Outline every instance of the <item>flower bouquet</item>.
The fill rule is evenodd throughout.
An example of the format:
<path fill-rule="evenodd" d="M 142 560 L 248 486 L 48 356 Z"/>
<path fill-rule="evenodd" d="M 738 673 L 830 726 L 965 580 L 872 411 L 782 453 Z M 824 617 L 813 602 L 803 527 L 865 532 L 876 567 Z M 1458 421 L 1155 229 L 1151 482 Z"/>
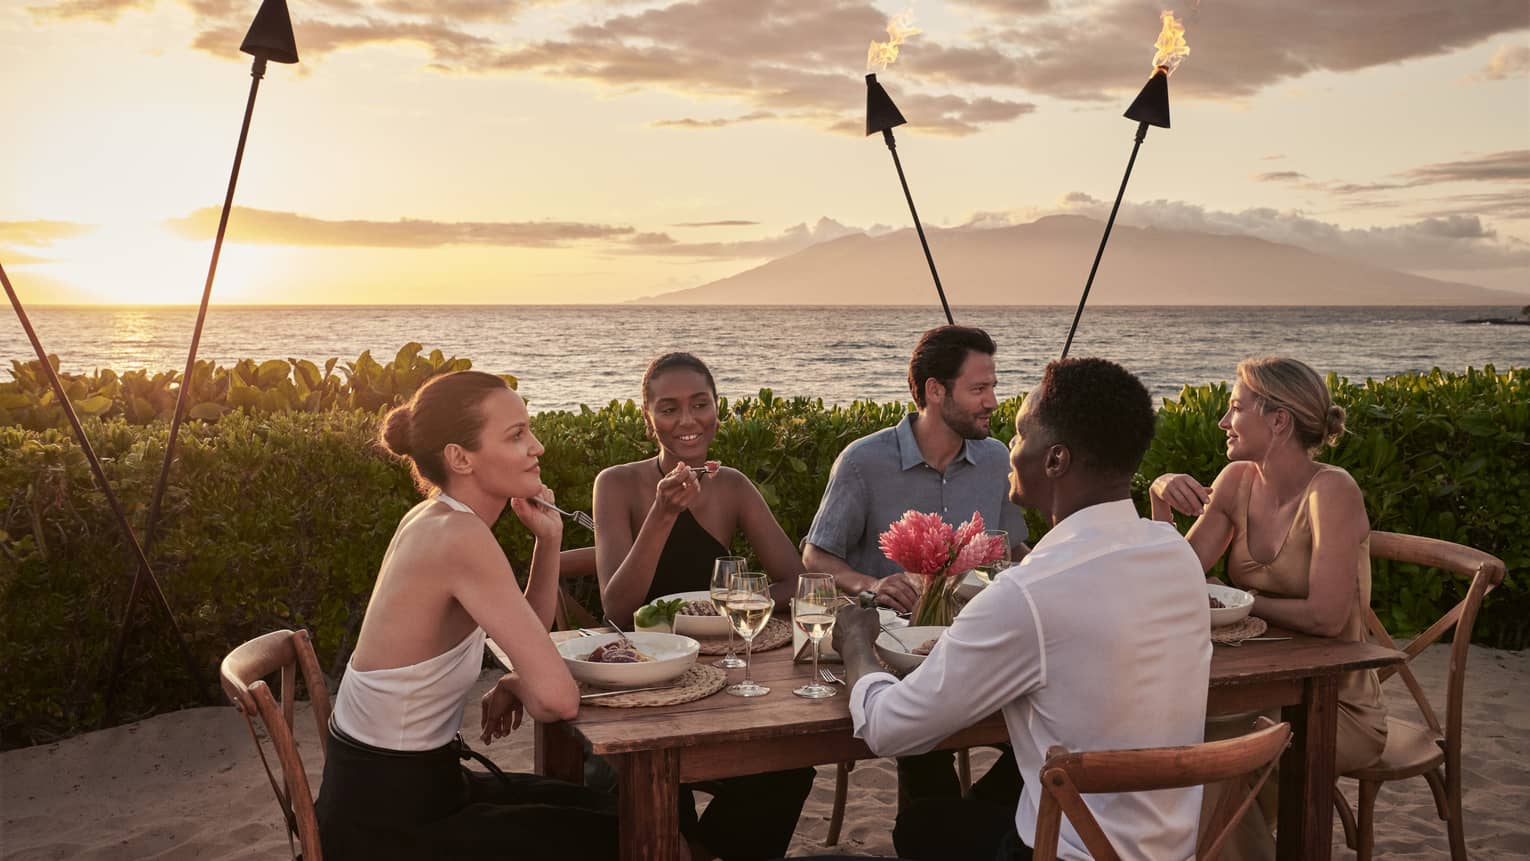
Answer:
<path fill-rule="evenodd" d="M 970 520 L 954 528 L 938 515 L 909 510 L 879 537 L 879 546 L 885 556 L 908 572 L 920 576 L 923 582 L 921 597 L 914 610 L 912 625 L 950 625 L 955 615 L 954 595 L 962 574 L 977 566 L 992 563 L 1004 556 L 1004 537 L 985 535 L 985 524 L 980 513 L 975 512 Z"/>

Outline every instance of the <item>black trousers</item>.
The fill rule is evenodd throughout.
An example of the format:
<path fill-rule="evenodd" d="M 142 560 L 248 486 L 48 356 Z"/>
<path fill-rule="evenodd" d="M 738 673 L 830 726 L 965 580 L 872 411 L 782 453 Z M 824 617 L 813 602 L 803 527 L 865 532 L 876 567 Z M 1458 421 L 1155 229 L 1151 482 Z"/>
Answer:
<path fill-rule="evenodd" d="M 358 743 L 332 728 L 320 794 L 315 803 L 324 855 L 331 861 L 390 859 L 614 859 L 618 857 L 618 821 L 614 798 L 576 785 L 533 775 L 475 772 L 461 766 L 462 746 L 457 742 L 426 752 L 390 751 Z"/>
<path fill-rule="evenodd" d="M 1013 819 L 1023 785 L 1010 745 L 1001 745 L 1002 754 L 982 777 L 973 783 L 969 798 L 963 800 L 954 767 L 954 751 L 939 751 L 898 758 L 899 792 L 899 811 L 893 832 L 894 846 L 900 856 L 910 859 L 943 858 L 989 858 L 996 850 L 1004 828 L 1013 832 Z M 956 817 L 951 821 L 943 821 L 944 816 Z M 951 855 L 954 848 L 962 851 Z"/>

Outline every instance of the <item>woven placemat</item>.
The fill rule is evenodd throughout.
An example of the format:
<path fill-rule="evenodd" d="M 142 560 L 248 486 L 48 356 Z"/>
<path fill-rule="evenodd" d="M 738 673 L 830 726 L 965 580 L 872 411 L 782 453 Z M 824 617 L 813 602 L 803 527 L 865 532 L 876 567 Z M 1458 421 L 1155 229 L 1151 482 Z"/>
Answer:
<path fill-rule="evenodd" d="M 605 696 L 582 701 L 582 706 L 594 706 L 614 708 L 632 708 L 675 705 L 694 701 L 711 695 L 722 689 L 726 683 L 727 673 L 722 669 L 696 663 L 678 678 L 675 686 L 659 690 L 643 691 Z M 605 690 L 581 682 L 580 694 L 601 692 Z"/>
<path fill-rule="evenodd" d="M 788 644 L 792 641 L 791 624 L 782 618 L 772 618 L 762 632 L 754 638 L 753 651 L 768 651 Z M 700 655 L 725 655 L 728 651 L 730 639 L 726 636 L 711 638 L 696 638 L 700 646 Z M 746 648 L 742 637 L 735 636 L 732 641 L 735 652 L 741 656 Z"/>
<path fill-rule="evenodd" d="M 1246 639 L 1262 635 L 1267 629 L 1267 623 L 1263 619 L 1249 615 L 1235 624 L 1211 629 L 1210 635 L 1212 642 L 1225 644 L 1241 642 Z"/>

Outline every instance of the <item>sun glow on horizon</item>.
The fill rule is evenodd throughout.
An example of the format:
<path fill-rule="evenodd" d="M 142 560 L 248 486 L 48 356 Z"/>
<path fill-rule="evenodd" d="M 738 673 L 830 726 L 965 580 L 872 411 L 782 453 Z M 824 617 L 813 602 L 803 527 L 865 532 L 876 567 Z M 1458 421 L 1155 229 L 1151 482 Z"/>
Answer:
<path fill-rule="evenodd" d="M 107 224 L 81 237 L 57 240 L 37 255 L 46 261 L 26 264 L 28 269 L 75 289 L 87 302 L 116 305 L 186 305 L 199 303 L 207 272 L 212 242 L 181 238 L 156 225 L 136 223 Z M 285 249 L 265 246 L 238 245 L 225 241 L 214 287 L 214 299 L 223 302 L 259 301 L 259 284 L 273 275 L 275 259 Z"/>

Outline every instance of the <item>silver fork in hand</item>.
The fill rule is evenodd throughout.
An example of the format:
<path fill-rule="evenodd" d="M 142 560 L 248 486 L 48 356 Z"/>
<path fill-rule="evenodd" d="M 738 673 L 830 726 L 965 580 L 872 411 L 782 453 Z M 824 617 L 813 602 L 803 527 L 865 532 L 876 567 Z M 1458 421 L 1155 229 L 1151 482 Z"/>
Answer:
<path fill-rule="evenodd" d="M 582 511 L 568 512 L 545 500 L 538 498 L 534 500 L 539 504 L 560 515 L 570 518 L 577 524 L 593 532 L 595 528 L 595 522 L 590 515 Z"/>
<path fill-rule="evenodd" d="M 826 668 L 820 668 L 819 673 L 822 680 L 826 683 L 834 684 L 843 686 L 845 682 Z"/>

